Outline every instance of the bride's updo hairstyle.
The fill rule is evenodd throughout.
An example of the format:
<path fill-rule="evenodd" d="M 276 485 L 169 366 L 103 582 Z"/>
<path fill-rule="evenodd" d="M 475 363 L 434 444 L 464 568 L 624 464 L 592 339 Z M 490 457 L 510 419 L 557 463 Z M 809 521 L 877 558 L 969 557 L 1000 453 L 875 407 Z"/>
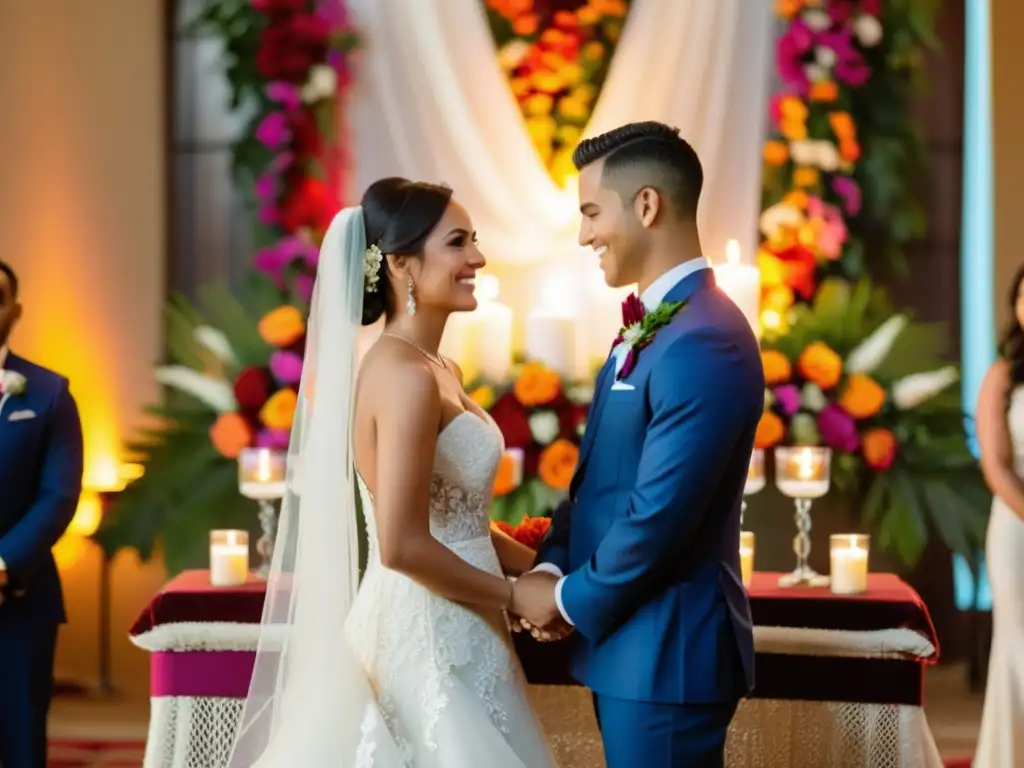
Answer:
<path fill-rule="evenodd" d="M 374 182 L 364 193 L 361 203 L 363 210 L 367 246 L 376 244 L 384 255 L 422 256 L 427 238 L 442 218 L 452 196 L 452 190 L 445 186 L 412 181 L 399 177 L 388 177 Z M 364 293 L 362 325 L 374 324 L 382 315 L 391 315 L 395 306 L 395 294 L 386 260 L 380 266 L 376 291 Z"/>

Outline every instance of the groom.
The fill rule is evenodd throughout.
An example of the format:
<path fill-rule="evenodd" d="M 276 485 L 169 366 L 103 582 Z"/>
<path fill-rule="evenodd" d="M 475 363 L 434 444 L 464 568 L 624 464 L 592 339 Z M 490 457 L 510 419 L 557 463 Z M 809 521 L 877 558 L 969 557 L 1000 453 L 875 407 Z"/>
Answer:
<path fill-rule="evenodd" d="M 43 768 L 47 763 L 47 716 L 52 690 L 52 671 L 58 626 L 66 620 L 61 585 L 51 549 L 70 523 L 76 508 L 81 487 L 83 446 L 79 416 L 66 379 L 10 353 L 7 346 L 11 331 L 21 314 L 17 278 L 12 268 L 0 261 L 0 764 L 5 768 Z"/>
<path fill-rule="evenodd" d="M 741 581 L 738 551 L 742 492 L 763 402 L 764 382 L 758 344 L 740 309 L 716 287 L 714 275 L 702 253 L 695 221 L 703 176 L 696 152 L 670 126 L 650 122 L 627 125 L 581 143 L 572 158 L 580 172 L 581 244 L 594 247 L 609 286 L 638 285 L 640 295 L 624 302 L 624 331 L 599 376 L 569 500 L 559 511 L 538 554 L 536 569 L 515 582 L 512 612 L 537 630 L 556 637 L 573 631 L 572 676 L 592 689 L 609 768 L 710 768 L 723 765 L 726 733 L 740 698 L 752 689 L 754 655 L 750 606 Z"/>

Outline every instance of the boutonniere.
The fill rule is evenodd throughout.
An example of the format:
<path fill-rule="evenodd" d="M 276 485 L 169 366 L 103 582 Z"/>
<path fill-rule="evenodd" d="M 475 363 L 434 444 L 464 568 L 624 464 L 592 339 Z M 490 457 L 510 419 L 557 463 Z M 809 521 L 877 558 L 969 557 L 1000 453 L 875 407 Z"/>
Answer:
<path fill-rule="evenodd" d="M 662 302 L 654 311 L 647 313 L 640 299 L 632 293 L 623 303 L 623 326 L 613 345 L 613 350 L 624 342 L 627 346 L 626 356 L 616 378 L 620 380 L 625 379 L 633 370 L 637 363 L 639 352 L 652 342 L 658 330 L 667 325 L 684 305 L 686 301 L 672 302 Z"/>
<path fill-rule="evenodd" d="M 25 390 L 26 384 L 26 379 L 24 375 L 15 371 L 0 369 L 0 395 L 5 396 L 13 396 L 22 394 Z"/>

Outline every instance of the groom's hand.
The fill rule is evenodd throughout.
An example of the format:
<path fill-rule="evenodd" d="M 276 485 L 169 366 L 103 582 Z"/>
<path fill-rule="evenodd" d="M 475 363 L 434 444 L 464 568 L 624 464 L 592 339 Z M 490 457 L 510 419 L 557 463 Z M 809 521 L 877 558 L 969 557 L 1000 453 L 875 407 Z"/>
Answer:
<path fill-rule="evenodd" d="M 531 627 L 544 630 L 562 620 L 555 598 L 555 586 L 558 580 L 554 574 L 534 571 L 519 577 L 514 584 L 512 604 L 509 610 L 512 614 L 528 622 Z"/>

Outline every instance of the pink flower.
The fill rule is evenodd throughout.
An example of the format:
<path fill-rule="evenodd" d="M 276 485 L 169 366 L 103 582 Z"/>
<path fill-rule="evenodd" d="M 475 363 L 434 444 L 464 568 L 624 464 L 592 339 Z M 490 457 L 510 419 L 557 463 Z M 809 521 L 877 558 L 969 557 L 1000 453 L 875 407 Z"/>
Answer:
<path fill-rule="evenodd" d="M 814 33 L 803 21 L 798 19 L 790 23 L 786 31 L 778 40 L 776 57 L 778 73 L 783 82 L 802 96 L 806 96 L 810 88 L 810 82 L 805 71 L 805 57 L 812 51 L 815 41 Z"/>
<path fill-rule="evenodd" d="M 270 201 L 277 196 L 277 178 L 269 173 L 265 173 L 257 178 L 255 185 L 255 194 L 258 199 L 264 202 Z"/>
<path fill-rule="evenodd" d="M 318 258 L 317 248 L 309 241 L 298 237 L 290 236 L 282 239 L 276 243 L 260 250 L 254 258 L 254 265 L 257 270 L 276 278 L 280 281 L 283 277 L 285 270 L 296 261 L 301 261 L 311 268 L 315 268 Z"/>
<path fill-rule="evenodd" d="M 291 135 L 285 114 L 281 112 L 271 112 L 264 117 L 257 128 L 255 133 L 256 139 L 272 150 L 280 148 L 291 139 Z"/>
<path fill-rule="evenodd" d="M 860 447 L 860 438 L 854 419 L 835 403 L 831 403 L 818 414 L 817 424 L 822 440 L 827 446 L 844 453 L 852 454 Z"/>
<path fill-rule="evenodd" d="M 859 215 L 862 204 L 862 197 L 860 188 L 856 181 L 852 178 L 847 176 L 835 176 L 832 180 L 833 191 L 839 196 L 843 204 L 844 209 L 849 216 L 855 216 Z"/>
<path fill-rule="evenodd" d="M 267 203 L 269 204 L 260 206 L 258 217 L 260 222 L 265 225 L 274 225 L 278 223 L 279 217 L 276 205 Z"/>
<path fill-rule="evenodd" d="M 792 416 L 799 410 L 801 398 L 800 390 L 794 384 L 787 384 L 775 388 L 772 392 L 780 411 L 787 416 Z"/>
<path fill-rule="evenodd" d="M 295 289 L 302 301 L 309 302 L 312 297 L 315 279 L 312 275 L 303 273 L 296 276 L 296 282 Z"/>
<path fill-rule="evenodd" d="M 841 212 L 834 206 L 826 203 L 816 196 L 808 199 L 807 210 L 808 216 L 817 222 L 819 229 L 817 234 L 816 243 L 818 250 L 830 260 L 837 260 L 842 254 L 842 250 L 847 238 L 847 230 Z"/>
<path fill-rule="evenodd" d="M 303 365 L 302 357 L 293 352 L 278 350 L 271 356 L 269 365 L 271 372 L 275 379 L 280 385 L 285 386 L 297 384 L 301 378 Z"/>
<path fill-rule="evenodd" d="M 283 151 L 276 155 L 269 163 L 267 169 L 267 173 L 271 173 L 280 175 L 290 168 L 294 158 L 292 152 L 288 151 Z"/>
<path fill-rule="evenodd" d="M 288 448 L 290 437 L 290 431 L 283 429 L 264 429 L 259 432 L 255 441 L 256 447 L 268 448 L 278 450 L 283 450 Z"/>
<path fill-rule="evenodd" d="M 286 110 L 295 108 L 299 106 L 301 102 L 300 91 L 294 84 L 283 81 L 276 81 L 267 84 L 265 90 L 269 99 L 279 104 Z"/>
<path fill-rule="evenodd" d="M 852 32 L 848 27 L 835 32 L 824 33 L 820 36 L 819 44 L 834 51 L 836 60 L 833 70 L 837 80 L 852 87 L 859 87 L 866 83 L 871 73 L 870 68 L 860 52 L 853 43 Z"/>

